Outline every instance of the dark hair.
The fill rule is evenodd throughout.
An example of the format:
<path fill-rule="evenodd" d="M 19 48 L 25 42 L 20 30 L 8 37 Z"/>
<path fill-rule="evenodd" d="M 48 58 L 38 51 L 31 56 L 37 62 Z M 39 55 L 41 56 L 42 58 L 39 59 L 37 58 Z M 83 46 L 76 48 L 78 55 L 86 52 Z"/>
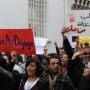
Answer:
<path fill-rule="evenodd" d="M 58 55 L 54 53 L 52 54 L 51 54 L 49 59 L 48 60 L 48 64 L 50 64 L 50 60 L 53 59 L 58 59 L 60 64 L 60 59 Z"/>
<path fill-rule="evenodd" d="M 42 60 L 42 55 L 37 55 L 39 61 L 41 62 Z"/>
<path fill-rule="evenodd" d="M 17 60 L 22 63 L 23 62 L 23 58 L 19 53 L 17 56 Z"/>
<path fill-rule="evenodd" d="M 29 59 L 26 63 L 25 68 L 25 70 L 27 66 L 28 67 L 30 63 L 35 62 L 36 66 L 36 76 L 39 77 L 40 77 L 44 69 L 43 68 L 39 61 L 36 59 Z M 27 72 L 26 70 L 26 74 L 28 75 Z"/>
<path fill-rule="evenodd" d="M 89 46 L 89 43 L 87 42 L 83 44 L 86 46 Z"/>
<path fill-rule="evenodd" d="M 2 56 L 7 56 L 10 62 L 12 59 L 12 58 L 10 54 L 11 53 L 6 53 Z"/>
<path fill-rule="evenodd" d="M 41 63 L 41 65 L 46 66 L 48 66 L 48 63 L 46 59 L 43 59 Z"/>
<path fill-rule="evenodd" d="M 1 55 L 0 57 L 0 66 L 5 69 L 5 67 L 4 67 L 6 63 L 6 61 Z"/>
<path fill-rule="evenodd" d="M 60 50 L 64 49 L 64 47 L 61 47 Z"/>

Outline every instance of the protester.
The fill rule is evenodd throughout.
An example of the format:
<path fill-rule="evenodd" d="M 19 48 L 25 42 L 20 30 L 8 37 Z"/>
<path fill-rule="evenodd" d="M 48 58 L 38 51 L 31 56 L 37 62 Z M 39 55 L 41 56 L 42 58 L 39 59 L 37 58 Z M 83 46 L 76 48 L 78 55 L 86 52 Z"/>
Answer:
<path fill-rule="evenodd" d="M 55 41 L 54 43 L 56 50 L 57 55 L 61 56 L 60 57 L 60 59 L 62 59 L 62 55 L 66 52 L 65 51 L 63 47 L 61 48 L 60 49 Z"/>
<path fill-rule="evenodd" d="M 15 80 L 11 72 L 8 71 L 1 67 L 0 68 L 0 90 L 13 90 L 13 88 L 15 84 Z"/>
<path fill-rule="evenodd" d="M 42 77 L 45 77 L 48 73 L 49 72 L 48 63 L 46 59 L 43 59 L 41 63 L 41 64 L 44 69 L 43 74 L 42 72 Z"/>
<path fill-rule="evenodd" d="M 90 66 L 89 66 L 88 66 L 84 68 L 84 71 L 83 76 L 80 83 L 78 87 L 78 90 L 90 90 Z M 90 63 L 88 64 L 90 65 Z"/>
<path fill-rule="evenodd" d="M 2 56 L 0 57 L 0 90 L 13 90 L 13 88 L 15 84 L 15 80 L 12 73 L 10 71 L 7 71 L 7 70 L 11 70 L 7 67 L 7 63 L 6 60 Z M 6 69 L 8 69 L 6 70 Z"/>
<path fill-rule="evenodd" d="M 58 55 L 54 54 L 50 57 L 50 58 L 48 62 L 50 71 L 48 75 L 45 77 L 49 82 L 49 90 L 77 90 L 73 85 L 70 79 L 67 75 L 61 74 L 60 67 L 60 60 Z"/>
<path fill-rule="evenodd" d="M 48 49 L 45 45 L 44 47 L 44 51 L 43 56 L 47 57 L 48 59 L 48 52 L 47 54 Z"/>
<path fill-rule="evenodd" d="M 32 57 L 32 55 L 24 55 L 24 57 L 23 64 L 26 65 L 26 63 L 28 60 L 29 59 L 33 58 Z"/>
<path fill-rule="evenodd" d="M 67 54 L 63 54 L 62 59 L 62 74 L 67 74 L 68 61 L 68 55 Z"/>
<path fill-rule="evenodd" d="M 17 52 L 14 51 L 11 53 L 11 56 L 13 56 L 15 58 L 15 64 L 13 68 L 13 70 L 18 71 L 19 73 L 24 73 L 25 70 L 24 70 L 24 66 L 23 66 L 23 69 L 21 68 L 21 62 L 22 62 L 22 59 L 20 55 L 17 56 Z M 21 61 L 20 63 L 19 61 Z M 13 53 L 13 55 L 12 54 Z M 17 59 L 19 59 L 17 60 Z M 18 60 L 20 60 L 18 61 Z M 14 56 L 13 55 L 14 55 Z"/>
<path fill-rule="evenodd" d="M 43 68 L 40 63 L 37 59 L 32 59 L 28 60 L 25 67 L 26 69 L 27 77 L 24 77 L 21 82 L 20 85 L 20 89 L 18 90 L 49 90 L 48 87 L 48 81 L 45 79 L 41 77 L 40 77 L 43 71 Z"/>
<path fill-rule="evenodd" d="M 83 56 L 81 57 L 86 58 L 86 55 L 83 54 L 86 52 L 83 52 L 85 51 L 80 49 L 79 51 L 74 54 L 72 58 L 69 62 L 68 67 L 68 74 L 72 80 L 75 86 L 76 85 L 77 86 L 79 90 L 89 90 L 90 88 L 90 84 L 89 86 L 90 80 L 90 65 L 89 67 L 90 64 L 85 66 L 83 69 L 82 73 L 83 72 L 82 74 L 81 74 L 76 71 L 75 63 L 75 59 L 76 60 L 78 56 L 83 55 Z M 82 67 L 79 67 L 79 69 L 82 69 L 83 65 Z M 88 57 L 87 60 L 89 60 Z"/>
<path fill-rule="evenodd" d="M 62 37 L 63 37 L 63 42 L 64 42 L 64 48 L 67 54 L 69 59 L 68 61 L 69 61 L 69 63 L 72 63 L 72 66 L 70 66 L 71 64 L 68 64 L 68 70 L 67 70 L 67 73 L 70 77 L 74 83 L 74 85 L 78 87 L 79 79 L 81 79 L 81 78 L 78 78 L 78 79 L 74 77 L 75 74 L 72 74 L 72 72 L 70 70 L 73 69 L 73 66 L 75 68 L 75 72 L 77 72 L 79 75 L 82 75 L 83 72 L 83 69 L 88 63 L 90 61 L 89 57 L 90 58 L 89 52 L 90 53 L 90 48 L 88 47 L 87 48 L 84 48 L 84 52 L 83 55 L 78 56 L 75 61 L 70 60 L 73 57 L 74 52 L 69 42 L 67 37 L 65 36 L 65 33 L 66 33 L 66 27 L 63 27 L 62 31 L 61 31 Z M 73 64 L 73 63 L 75 63 Z M 72 68 L 70 69 L 70 68 Z M 70 73 L 71 72 L 71 73 Z M 76 79 L 77 79 L 77 80 Z M 78 80 L 78 81 L 77 81 Z"/>

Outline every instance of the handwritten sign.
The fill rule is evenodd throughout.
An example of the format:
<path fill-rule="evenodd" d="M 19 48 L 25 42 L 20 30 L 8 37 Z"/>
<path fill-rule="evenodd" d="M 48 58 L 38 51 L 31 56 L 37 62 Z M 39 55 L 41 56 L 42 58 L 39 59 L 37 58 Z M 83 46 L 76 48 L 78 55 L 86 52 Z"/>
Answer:
<path fill-rule="evenodd" d="M 65 30 L 67 30 L 67 34 L 69 34 L 73 36 L 74 35 L 78 36 L 79 35 L 83 35 L 84 36 L 88 35 L 89 37 L 90 33 L 89 35 L 90 29 L 90 11 L 88 10 L 77 10 L 73 11 L 68 11 L 66 19 L 66 25 L 67 29 Z"/>
<path fill-rule="evenodd" d="M 24 54 L 35 54 L 36 52 L 35 51 L 35 47 L 33 33 L 31 29 L 0 29 L 0 52 L 11 52 L 11 50 L 15 50 L 17 53 Z"/>
<path fill-rule="evenodd" d="M 44 38 L 35 37 L 34 39 L 35 41 L 35 45 L 39 46 L 43 46 L 44 47 L 48 41 L 48 39 Z"/>
<path fill-rule="evenodd" d="M 43 54 L 44 52 L 44 48 L 42 47 L 46 46 L 46 45 L 48 41 L 48 39 L 44 38 L 35 37 L 34 39 L 36 48 L 36 54 Z"/>

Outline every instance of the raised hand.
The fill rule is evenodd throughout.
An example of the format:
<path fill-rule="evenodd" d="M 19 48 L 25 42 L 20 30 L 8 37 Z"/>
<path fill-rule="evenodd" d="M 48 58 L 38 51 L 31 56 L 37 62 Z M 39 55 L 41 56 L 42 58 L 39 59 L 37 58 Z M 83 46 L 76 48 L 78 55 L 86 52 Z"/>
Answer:
<path fill-rule="evenodd" d="M 74 54 L 72 57 L 72 61 L 73 60 L 77 59 L 75 58 L 83 54 L 84 50 L 82 49 L 80 49 L 75 53 Z"/>
<path fill-rule="evenodd" d="M 17 58 L 17 52 L 13 51 L 12 50 L 11 55 L 12 59 L 11 62 L 16 62 Z"/>
<path fill-rule="evenodd" d="M 65 38 L 66 38 L 65 34 L 67 31 L 66 32 L 66 27 L 64 26 L 61 31 L 62 37 Z"/>
<path fill-rule="evenodd" d="M 54 43 L 55 47 L 58 47 L 56 40 Z"/>

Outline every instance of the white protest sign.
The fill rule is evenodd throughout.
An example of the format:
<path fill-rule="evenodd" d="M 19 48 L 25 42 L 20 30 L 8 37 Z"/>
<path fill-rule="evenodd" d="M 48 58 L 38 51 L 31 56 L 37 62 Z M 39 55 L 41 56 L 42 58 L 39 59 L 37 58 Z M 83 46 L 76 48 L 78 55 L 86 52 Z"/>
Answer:
<path fill-rule="evenodd" d="M 43 54 L 44 52 L 43 46 L 37 46 L 36 44 L 36 54 Z"/>
<path fill-rule="evenodd" d="M 43 46 L 43 48 L 46 44 L 48 40 L 49 39 L 44 38 L 40 38 L 36 37 L 33 39 L 35 40 L 35 44 L 38 46 Z"/>
<path fill-rule="evenodd" d="M 36 48 L 36 54 L 43 54 L 44 53 L 44 49 L 43 48 L 46 44 L 48 40 L 49 39 L 35 37 L 34 39 Z"/>
<path fill-rule="evenodd" d="M 76 10 L 72 11 L 73 10 L 67 12 L 66 23 L 67 31 L 67 35 L 73 36 L 73 35 L 77 36 L 84 35 L 82 36 L 87 36 L 88 35 L 89 37 L 90 33 L 89 35 L 90 31 L 90 10 Z"/>

